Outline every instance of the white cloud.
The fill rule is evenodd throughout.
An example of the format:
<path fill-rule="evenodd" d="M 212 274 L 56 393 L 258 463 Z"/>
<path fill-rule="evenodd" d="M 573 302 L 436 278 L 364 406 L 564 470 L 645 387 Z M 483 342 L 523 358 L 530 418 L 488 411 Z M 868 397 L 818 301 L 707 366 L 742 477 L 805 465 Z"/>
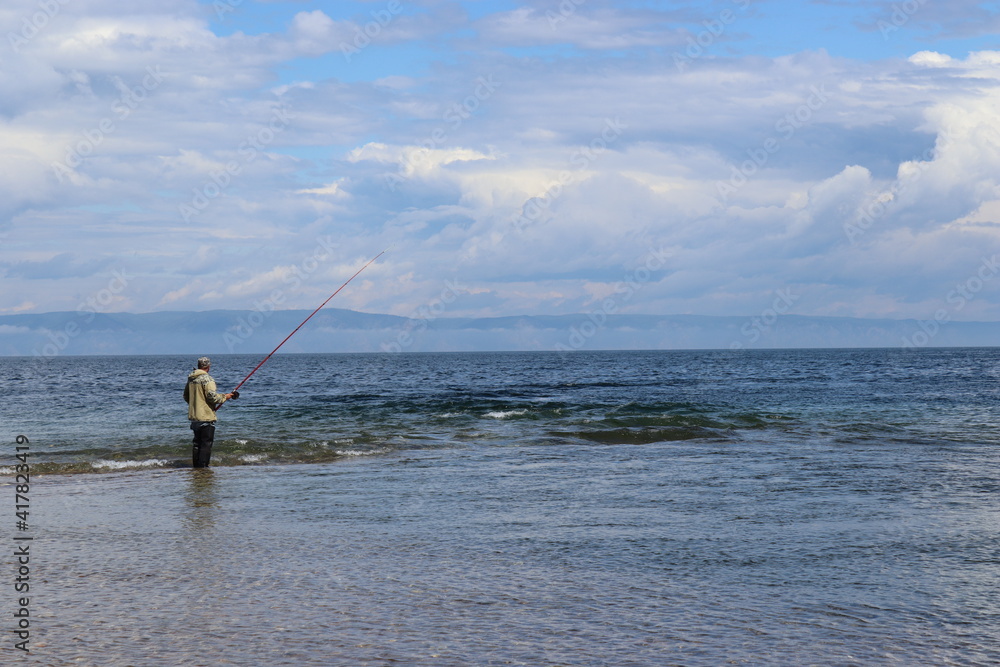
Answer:
<path fill-rule="evenodd" d="M 304 307 L 392 241 L 397 245 L 339 304 L 406 315 L 441 292 L 445 280 L 459 279 L 466 287 L 448 314 L 570 313 L 612 293 L 652 249 L 669 248 L 671 258 L 622 308 L 624 312 L 753 313 L 779 288 L 797 289 L 797 313 L 924 316 L 987 255 L 998 250 L 1000 56 L 994 51 L 951 56 L 928 49 L 898 60 L 835 59 L 823 50 L 772 57 L 709 56 L 678 69 L 669 56 L 683 34 L 671 13 L 585 4 L 552 27 L 546 4 L 489 14 L 470 24 L 455 7 L 401 13 L 385 25 L 364 57 L 348 64 L 337 50 L 368 18 L 338 15 L 333 3 L 287 16 L 283 23 L 217 35 L 196 2 L 165 10 L 160 3 L 118 4 L 74 2 L 0 68 L 0 233 L 0 263 L 9 270 L 0 308 L 71 309 L 107 281 L 106 270 L 123 266 L 139 275 L 119 302 L 172 308 L 247 307 L 280 283 L 322 235 L 336 237 L 342 255 L 289 297 L 288 307 Z M 444 34 L 440 49 L 467 48 L 425 68 L 379 69 L 366 79 L 354 70 Z M 1000 318 L 1000 296 L 986 288 L 957 317 Z M 517 48 L 573 45 L 573 56 L 517 52 Z M 7 8 L 0 20 L 15 28 L 21 15 Z"/>
<path fill-rule="evenodd" d="M 572 44 L 584 49 L 603 50 L 618 50 L 648 47 L 680 46 L 687 32 L 667 22 L 677 12 L 657 12 L 649 10 L 629 10 L 621 7 L 613 9 L 590 6 L 583 2 L 567 1 L 540 8 L 520 7 L 509 11 L 491 15 L 479 21 L 477 25 L 483 38 L 489 42 L 509 46 Z"/>

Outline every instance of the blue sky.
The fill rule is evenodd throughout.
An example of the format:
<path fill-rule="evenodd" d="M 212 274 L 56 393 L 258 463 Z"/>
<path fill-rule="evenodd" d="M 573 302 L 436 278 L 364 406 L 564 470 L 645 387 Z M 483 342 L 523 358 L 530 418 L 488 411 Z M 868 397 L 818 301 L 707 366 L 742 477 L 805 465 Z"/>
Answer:
<path fill-rule="evenodd" d="M 337 298 L 338 307 L 409 316 L 443 304 L 438 314 L 458 317 L 603 312 L 752 316 L 791 294 L 790 312 L 806 315 L 1000 321 L 1000 229 L 1000 10 L 994 2 L 830 1 L 605 2 L 601 0 L 297 2 L 236 0 L 119 3 L 108 0 L 10 0 L 0 10 L 0 277 L 0 314 L 75 310 L 88 302 L 107 312 L 314 307 L 367 260 L 389 246 L 391 250 Z"/>

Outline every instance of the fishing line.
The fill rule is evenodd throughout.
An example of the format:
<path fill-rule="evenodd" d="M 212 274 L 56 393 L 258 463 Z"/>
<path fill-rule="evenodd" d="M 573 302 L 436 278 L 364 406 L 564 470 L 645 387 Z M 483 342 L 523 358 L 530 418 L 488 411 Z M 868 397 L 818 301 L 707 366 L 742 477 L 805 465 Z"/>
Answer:
<path fill-rule="evenodd" d="M 294 335 L 304 325 L 335 296 L 357 276 L 386 252 L 388 248 L 371 259 L 346 281 L 321 304 L 287 336 L 235 387 L 231 393 L 234 394 L 233 398 L 239 398 L 238 389 L 262 366 L 276 353 L 278 349 Z"/>

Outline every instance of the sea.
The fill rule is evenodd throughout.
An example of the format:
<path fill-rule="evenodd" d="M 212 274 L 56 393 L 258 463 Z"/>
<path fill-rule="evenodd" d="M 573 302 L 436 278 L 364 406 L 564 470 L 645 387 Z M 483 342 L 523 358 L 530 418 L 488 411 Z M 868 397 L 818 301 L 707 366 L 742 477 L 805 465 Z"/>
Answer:
<path fill-rule="evenodd" d="M 211 469 L 194 471 L 183 388 L 195 356 L 0 357 L 4 443 L 0 443 L 0 507 L 5 507 L 0 662 L 37 665 L 654 666 L 669 665 L 1000 665 L 1000 348 L 934 349 L 902 349 L 468 353 L 276 354 L 242 386 L 240 398 L 220 408 Z M 221 391 L 231 391 L 261 359 L 252 355 L 216 355 L 210 370 Z"/>

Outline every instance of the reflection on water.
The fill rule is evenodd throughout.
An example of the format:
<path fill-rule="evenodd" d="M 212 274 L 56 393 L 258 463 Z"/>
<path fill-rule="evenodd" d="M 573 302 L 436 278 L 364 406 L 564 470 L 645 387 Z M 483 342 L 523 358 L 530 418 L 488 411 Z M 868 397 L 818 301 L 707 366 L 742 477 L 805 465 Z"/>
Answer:
<path fill-rule="evenodd" d="M 187 510 L 184 516 L 186 526 L 193 531 L 208 529 L 214 527 L 218 505 L 218 490 L 214 471 L 210 468 L 203 468 L 190 470 L 190 479 L 186 494 Z"/>
<path fill-rule="evenodd" d="M 629 665 L 806 664 L 1000 664 L 1000 653 L 990 638 L 1000 635 L 1000 612 L 991 585 L 1000 572 L 994 546 L 1000 532 L 981 517 L 994 503 L 993 488 L 968 484 L 970 472 L 986 469 L 991 454 L 886 446 L 875 448 L 749 440 L 713 448 L 697 443 L 576 449 L 526 445 L 502 456 L 487 448 L 446 457 L 437 453 L 337 464 L 210 470 L 66 480 L 65 493 L 85 484 L 101 484 L 92 505 L 71 516 L 60 512 L 62 490 L 39 484 L 37 512 L 45 520 L 44 581 L 37 620 L 40 664 L 144 664 L 404 665 L 418 667 L 517 664 Z M 945 458 L 957 476 L 942 474 Z"/>

